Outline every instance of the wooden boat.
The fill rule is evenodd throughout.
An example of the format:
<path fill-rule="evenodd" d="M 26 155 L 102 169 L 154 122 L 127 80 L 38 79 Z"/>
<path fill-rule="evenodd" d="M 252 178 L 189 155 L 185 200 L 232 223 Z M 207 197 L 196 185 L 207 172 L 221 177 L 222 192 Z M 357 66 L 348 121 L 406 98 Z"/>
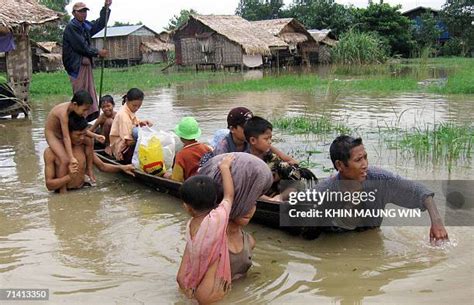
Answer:
<path fill-rule="evenodd" d="M 0 83 L 0 117 L 3 117 L 11 115 L 12 118 L 16 118 L 20 113 L 24 113 L 26 117 L 30 109 L 28 104 L 19 99 L 14 95 L 13 91 L 9 85 L 4 83 Z"/>
<path fill-rule="evenodd" d="M 279 227 L 279 219 L 280 215 L 279 210 L 280 209 L 279 205 L 273 202 L 258 199 L 256 212 L 251 222 L 256 222 L 269 227 L 278 228 L 291 232 L 295 231 L 295 228 L 285 227 Z M 141 171 L 135 171 L 135 178 L 125 174 L 122 174 L 140 183 L 148 186 L 162 193 L 166 193 L 179 198 L 179 189 L 182 183 L 168 179 L 148 174 Z M 103 162 L 116 165 L 120 164 L 102 150 L 95 150 L 96 154 Z"/>

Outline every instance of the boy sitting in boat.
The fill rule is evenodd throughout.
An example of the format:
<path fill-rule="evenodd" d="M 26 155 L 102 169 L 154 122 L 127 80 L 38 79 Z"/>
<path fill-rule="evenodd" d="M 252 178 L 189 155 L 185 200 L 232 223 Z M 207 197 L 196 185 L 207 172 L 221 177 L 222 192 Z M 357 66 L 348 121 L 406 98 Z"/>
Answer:
<path fill-rule="evenodd" d="M 71 141 L 72 151 L 73 156 L 77 162 L 75 163 L 69 163 L 68 172 L 65 176 L 58 176 L 57 171 L 60 161 L 58 156 L 56 155 L 51 147 L 47 147 L 44 152 L 45 172 L 45 180 L 47 189 L 51 191 L 58 191 L 63 188 L 69 190 L 82 188 L 85 184 L 86 159 L 89 158 L 93 160 L 93 164 L 102 171 L 111 173 L 122 171 L 133 176 L 133 165 L 114 165 L 106 164 L 99 159 L 93 152 L 86 147 L 85 141 L 88 124 L 85 118 L 74 113 L 71 113 L 68 118 L 68 127 L 69 137 Z"/>
<path fill-rule="evenodd" d="M 237 107 L 230 110 L 227 117 L 227 123 L 229 131 L 227 135 L 225 136 L 217 143 L 213 153 L 214 156 L 225 153 L 236 152 L 245 152 L 250 153 L 250 146 L 246 139 L 244 132 L 244 126 L 248 120 L 249 120 L 254 116 L 251 110 L 245 107 Z M 298 162 L 291 157 L 281 151 L 274 146 L 270 146 L 270 150 L 282 160 L 291 164 L 298 164 Z"/>
<path fill-rule="evenodd" d="M 283 161 L 278 155 L 272 152 L 272 131 L 273 127 L 271 123 L 263 118 L 255 116 L 246 122 L 244 129 L 244 133 L 247 141 L 250 145 L 250 153 L 266 162 L 271 170 L 274 178 L 274 182 L 270 190 L 261 199 L 276 201 L 286 201 L 290 191 L 304 190 L 305 186 L 303 183 L 294 182 L 304 179 L 313 183 L 317 182 L 317 178 L 309 169 L 301 168 L 288 162 Z"/>
<path fill-rule="evenodd" d="M 211 152 L 212 148 L 205 144 L 197 141 L 201 134 L 201 129 L 200 129 L 197 121 L 192 117 L 184 117 L 175 128 L 174 130 L 176 134 L 180 139 L 184 146 L 183 149 L 176 154 L 171 175 L 166 175 L 164 176 L 176 181 L 183 181 L 196 174 L 199 167 L 201 158 L 207 153 Z"/>
<path fill-rule="evenodd" d="M 112 124 L 116 114 L 114 110 L 115 103 L 113 97 L 110 95 L 105 95 L 99 99 L 99 106 L 102 111 L 101 115 L 97 119 L 90 129 L 91 131 L 96 132 L 101 135 L 105 137 L 105 141 L 104 145 L 106 147 L 110 145 L 110 141 L 109 137 Z"/>

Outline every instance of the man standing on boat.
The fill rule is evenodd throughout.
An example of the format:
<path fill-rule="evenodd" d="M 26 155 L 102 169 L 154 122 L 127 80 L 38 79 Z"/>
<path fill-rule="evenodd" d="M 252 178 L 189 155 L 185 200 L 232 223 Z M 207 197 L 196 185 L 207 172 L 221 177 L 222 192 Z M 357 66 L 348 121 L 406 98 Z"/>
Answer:
<path fill-rule="evenodd" d="M 75 16 L 67 25 L 63 34 L 63 52 L 62 56 L 64 66 L 69 76 L 72 85 L 73 93 L 79 90 L 87 90 L 93 98 L 93 104 L 88 113 L 87 120 L 91 121 L 97 118 L 99 114 L 96 89 L 95 88 L 92 70 L 93 62 L 93 57 L 106 57 L 108 53 L 105 49 L 99 50 L 91 46 L 91 37 L 103 29 L 110 14 L 110 6 L 113 0 L 105 0 L 105 4 L 100 13 L 100 18 L 92 22 L 86 21 L 88 8 L 84 2 L 78 2 L 73 5 L 72 15 Z"/>

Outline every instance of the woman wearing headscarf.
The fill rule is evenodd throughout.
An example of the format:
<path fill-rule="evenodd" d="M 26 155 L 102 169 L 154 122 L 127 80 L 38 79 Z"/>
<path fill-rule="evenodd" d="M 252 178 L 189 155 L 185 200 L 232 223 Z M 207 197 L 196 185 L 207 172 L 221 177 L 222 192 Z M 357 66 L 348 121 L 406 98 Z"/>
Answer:
<path fill-rule="evenodd" d="M 270 188 L 273 182 L 273 176 L 267 164 L 257 157 L 247 153 L 236 152 L 232 153 L 235 158 L 232 165 L 231 172 L 234 183 L 235 194 L 227 228 L 227 239 L 230 257 L 231 273 L 232 281 L 244 276 L 252 264 L 252 251 L 255 246 L 255 239 L 248 233 L 243 230 L 243 226 L 247 225 L 254 214 L 256 210 L 256 200 Z M 227 154 L 221 154 L 211 159 L 200 169 L 199 174 L 208 176 L 222 186 L 222 177 L 220 173 L 218 165 Z"/>

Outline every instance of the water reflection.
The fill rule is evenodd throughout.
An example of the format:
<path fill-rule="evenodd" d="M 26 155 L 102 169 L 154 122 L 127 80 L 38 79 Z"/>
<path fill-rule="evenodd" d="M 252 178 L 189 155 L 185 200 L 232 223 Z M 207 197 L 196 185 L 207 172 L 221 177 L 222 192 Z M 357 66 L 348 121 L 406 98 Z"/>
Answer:
<path fill-rule="evenodd" d="M 107 260 L 107 254 L 111 246 L 106 239 L 102 238 L 103 231 L 107 228 L 107 224 L 101 216 L 101 200 L 103 196 L 100 192 L 94 192 L 93 196 L 95 200 L 89 200 L 87 194 L 81 191 L 70 192 L 64 196 L 60 196 L 52 194 L 48 199 L 48 209 L 50 222 L 59 243 L 58 251 L 60 255 L 58 257 L 63 264 L 69 267 L 83 269 L 88 269 L 98 275 L 102 275 L 107 274 L 108 263 Z"/>
<path fill-rule="evenodd" d="M 385 294 L 383 287 L 394 281 L 410 278 L 412 275 L 442 263 L 447 257 L 446 253 L 432 253 L 428 247 L 416 250 L 412 247 L 419 245 L 417 241 L 420 237 L 415 234 L 400 237 L 400 231 L 390 232 L 386 237 L 380 230 L 370 230 L 365 232 L 342 234 L 328 234 L 315 241 L 294 240 L 287 236 L 274 234 L 259 234 L 260 228 L 255 233 L 258 241 L 254 257 L 254 265 L 247 277 L 241 282 L 234 282 L 233 292 L 237 294 L 230 296 L 229 303 L 235 302 L 241 304 L 294 303 L 294 295 L 298 295 L 298 304 L 317 302 L 327 304 L 362 304 L 368 298 Z M 245 291 L 245 298 L 239 298 Z M 259 236 L 266 239 L 262 241 Z"/>

